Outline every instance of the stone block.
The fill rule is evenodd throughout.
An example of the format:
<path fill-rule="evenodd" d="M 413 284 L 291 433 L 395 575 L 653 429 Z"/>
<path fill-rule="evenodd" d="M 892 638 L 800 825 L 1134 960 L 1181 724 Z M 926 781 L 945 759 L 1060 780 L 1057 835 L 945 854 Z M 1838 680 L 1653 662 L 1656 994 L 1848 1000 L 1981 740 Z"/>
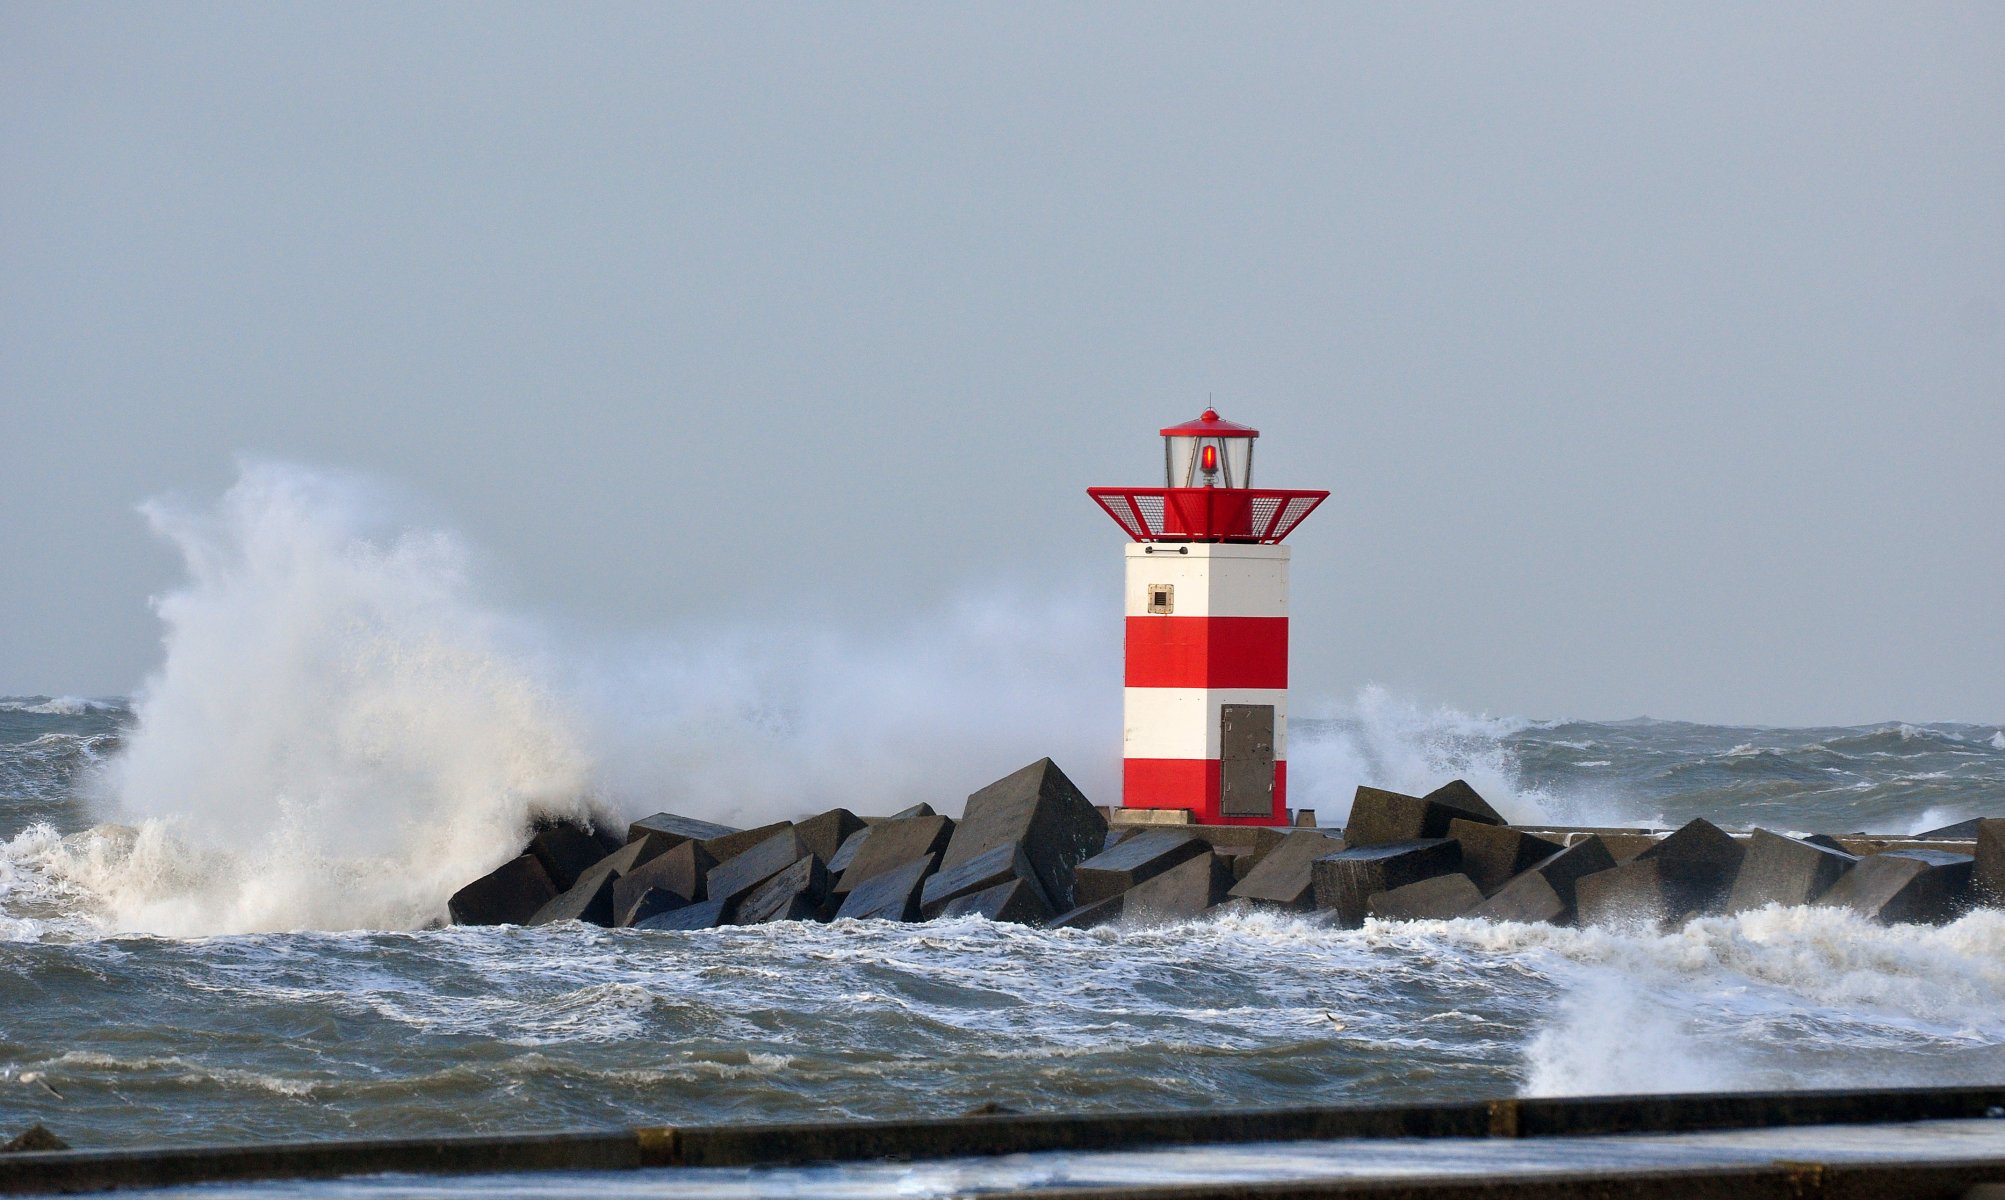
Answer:
<path fill-rule="evenodd" d="M 1047 922 L 1052 914 L 1037 885 L 1027 879 L 1013 879 L 999 885 L 958 897 L 946 903 L 939 915 L 942 919 L 972 916 L 981 916 L 993 921 L 1037 925 Z"/>
<path fill-rule="evenodd" d="M 1805 905 L 1816 899 L 1858 860 L 1852 854 L 1757 828 L 1750 839 L 1723 910 L 1730 914 L 1756 909 L 1771 903 L 1788 906 Z"/>
<path fill-rule="evenodd" d="M 943 869 L 926 880 L 921 896 L 921 915 L 925 920 L 940 915 L 949 903 L 960 897 L 1006 884 L 1013 879 L 1023 880 L 1042 897 L 1042 887 L 1037 883 L 1035 871 L 1019 844 L 1007 843 L 952 867 Z"/>
<path fill-rule="evenodd" d="M 1139 827 L 1110 827 L 1107 832 L 1100 847 L 1101 851 L 1113 848 L 1121 842 L 1142 832 Z"/>
<path fill-rule="evenodd" d="M 607 855 L 609 849 L 586 828 L 570 821 L 549 825 L 536 832 L 525 850 L 542 864 L 552 883 L 561 893 L 575 885 L 583 873 Z"/>
<path fill-rule="evenodd" d="M 1448 799 L 1434 799 L 1440 796 L 1460 797 L 1448 788 L 1440 789 L 1423 798 L 1360 785 L 1355 795 L 1351 812 L 1342 833 L 1347 846 L 1357 848 L 1415 840 L 1433 840 L 1446 838 L 1451 820 L 1460 819 L 1485 824 L 1502 825 L 1504 821 L 1484 804 L 1481 809 L 1466 809 Z"/>
<path fill-rule="evenodd" d="M 1580 878 L 1576 883 L 1576 922 L 1583 925 L 1657 928 L 1686 912 L 1674 897 L 1667 865 L 1661 860 L 1639 858 Z"/>
<path fill-rule="evenodd" d="M 792 825 L 783 825 L 765 839 L 727 860 L 721 861 L 709 871 L 706 881 L 706 898 L 735 903 L 761 884 L 807 855 Z"/>
<path fill-rule="evenodd" d="M 887 820 L 905 820 L 939 815 L 929 803 L 921 802 L 894 813 Z"/>
<path fill-rule="evenodd" d="M 1134 923 L 1161 923 L 1195 918 L 1225 899 L 1232 882 L 1229 866 L 1207 847 L 1197 855 L 1186 859 L 1137 883 L 1122 895 L 1122 920 Z M 1085 879 L 1082 873 L 1079 884 L 1084 889 Z"/>
<path fill-rule="evenodd" d="M 783 821 L 735 832 L 704 840 L 701 844 L 719 864 L 724 863 L 756 845 L 769 840 L 781 831 L 791 829 L 792 823 Z"/>
<path fill-rule="evenodd" d="M 1427 801 L 1447 806 L 1475 815 L 1473 819 L 1498 824 L 1505 824 L 1505 818 L 1498 812 L 1465 780 L 1455 779 L 1423 797 Z"/>
<path fill-rule="evenodd" d="M 609 928 L 614 922 L 613 892 L 615 880 L 611 874 L 602 874 L 580 882 L 543 905 L 526 923 L 533 927 L 566 920 L 578 920 Z"/>
<path fill-rule="evenodd" d="M 1194 823 L 1194 815 L 1190 809 L 1171 808 L 1118 807 L 1106 815 L 1110 826 L 1144 827 L 1161 826 L 1187 826 Z"/>
<path fill-rule="evenodd" d="M 1973 856 L 1943 851 L 1918 849 L 1892 850 L 1864 857 L 1814 902 L 1819 906 L 1847 907 L 1885 923 L 1942 923 L 1961 915 L 1968 903 L 1975 864 Z"/>
<path fill-rule="evenodd" d="M 1151 829 L 1077 865 L 1074 872 L 1075 899 L 1080 905 L 1096 903 L 1127 891 L 1138 884 L 1183 862 L 1200 856 L 1211 857 L 1211 847 L 1205 840 L 1179 829 Z"/>
<path fill-rule="evenodd" d="M 930 856 L 936 861 L 954 832 L 955 824 L 950 818 L 934 815 L 887 819 L 873 826 L 835 885 L 835 895 L 845 895 L 878 874 L 903 866 L 917 859 Z"/>
<path fill-rule="evenodd" d="M 629 825 L 627 836 L 629 843 L 651 833 L 667 840 L 671 847 L 685 841 L 704 841 L 723 837 L 739 832 L 736 828 L 665 812 L 660 812 L 644 818 Z"/>
<path fill-rule="evenodd" d="M 1635 861 L 1654 861 L 1660 864 L 1665 896 L 1673 918 L 1718 911 L 1725 901 L 1746 853 L 1742 844 L 1704 818 L 1696 818 L 1637 855 Z"/>
<path fill-rule="evenodd" d="M 1459 818 L 1450 820 L 1447 835 L 1462 845 L 1463 872 L 1485 896 L 1493 894 L 1510 880 L 1539 862 L 1565 849 L 1563 845 L 1518 829 Z"/>
<path fill-rule="evenodd" d="M 621 907 L 617 888 L 615 894 L 616 924 L 621 927 L 630 927 L 639 925 L 656 916 L 687 906 L 691 901 L 677 894 L 658 887 L 649 887 L 636 896 L 632 896 L 625 907 Z"/>
<path fill-rule="evenodd" d="M 1535 871 L 1526 871 L 1514 878 L 1466 915 L 1494 921 L 1533 924 L 1540 923 L 1562 925 L 1572 920 L 1573 906 L 1559 894 L 1546 877 Z"/>
<path fill-rule="evenodd" d="M 675 843 L 660 835 L 649 833 L 636 840 L 627 843 L 619 849 L 604 857 L 580 874 L 574 886 L 595 881 L 600 875 L 609 875 L 617 879 L 650 862 L 672 847 Z"/>
<path fill-rule="evenodd" d="M 614 905 L 616 913 L 628 910 L 639 896 L 651 887 L 678 894 L 687 902 L 704 898 L 707 874 L 716 865 L 713 857 L 696 840 L 685 840 L 662 854 L 621 875 L 615 882 Z"/>
<path fill-rule="evenodd" d="M 1297 830 L 1289 833 L 1230 889 L 1230 895 L 1298 909 L 1311 908 L 1313 900 L 1312 864 L 1317 859 L 1345 848 L 1342 840 L 1314 830 Z"/>
<path fill-rule="evenodd" d="M 1082 861 L 1102 851 L 1108 829 L 1107 821 L 1048 757 L 1031 764 L 971 794 L 942 860 L 943 867 L 952 867 L 1007 843 L 1021 844 L 1046 896 L 1057 909 L 1073 907 L 1073 869 Z"/>
<path fill-rule="evenodd" d="M 655 931 L 690 931 L 708 929 L 728 924 L 730 906 L 719 900 L 706 900 L 677 908 L 651 917 L 636 924 L 634 928 Z"/>
<path fill-rule="evenodd" d="M 806 850 L 827 864 L 831 863 L 848 838 L 867 827 L 861 818 L 844 808 L 836 808 L 796 823 L 795 828 Z"/>
<path fill-rule="evenodd" d="M 1047 923 L 1050 928 L 1088 929 L 1114 922 L 1122 916 L 1126 895 L 1122 894 L 1092 904 L 1077 906 L 1053 918 Z"/>
<path fill-rule="evenodd" d="M 1204 839 L 1218 853 L 1234 852 L 1252 855 L 1256 860 L 1280 845 L 1290 831 L 1286 828 L 1258 826 L 1192 825 L 1185 827 L 1182 831 Z"/>
<path fill-rule="evenodd" d="M 1443 837 L 1352 847 L 1315 859 L 1312 868 L 1315 907 L 1331 911 L 1340 926 L 1358 928 L 1368 914 L 1370 896 L 1438 875 L 1459 871 L 1461 863 L 1459 844 Z"/>
<path fill-rule="evenodd" d="M 812 854 L 806 854 L 753 889 L 738 903 L 733 919 L 734 924 L 747 925 L 776 921 L 815 919 L 829 894 L 830 880 L 821 860 Z"/>
<path fill-rule="evenodd" d="M 1600 835 L 1588 835 L 1534 865 L 1500 889 L 1469 915 L 1495 920 L 1565 924 L 1572 919 L 1576 903 L 1575 882 L 1584 876 L 1613 868 L 1617 865 Z M 1553 900 L 1560 906 L 1556 915 L 1552 911 Z M 1527 880 L 1528 875 L 1537 877 L 1537 883 Z"/>
<path fill-rule="evenodd" d="M 1980 821 L 1975 843 L 1973 887 L 1977 903 L 2005 908 L 2005 819 L 1985 819 Z"/>
<path fill-rule="evenodd" d="M 475 926 L 527 923 L 534 914 L 558 894 L 540 860 L 526 853 L 455 892 L 448 902 L 449 916 L 453 924 Z"/>
<path fill-rule="evenodd" d="M 1407 920 L 1452 919 L 1465 915 L 1483 902 L 1484 896 L 1467 874 L 1457 872 L 1436 876 L 1369 896 L 1367 901 L 1368 915 L 1385 920 Z"/>
<path fill-rule="evenodd" d="M 844 898 L 835 915 L 839 919 L 874 919 L 911 922 L 919 916 L 919 899 L 925 878 L 932 873 L 938 856 L 929 853 L 911 861 L 880 872 L 858 883 Z M 917 818 L 921 820 L 936 820 L 941 818 Z"/>
<path fill-rule="evenodd" d="M 1982 822 L 1982 818 L 1973 818 L 1912 835 L 1917 839 L 1952 840 L 1974 839 L 1977 835 Z"/>

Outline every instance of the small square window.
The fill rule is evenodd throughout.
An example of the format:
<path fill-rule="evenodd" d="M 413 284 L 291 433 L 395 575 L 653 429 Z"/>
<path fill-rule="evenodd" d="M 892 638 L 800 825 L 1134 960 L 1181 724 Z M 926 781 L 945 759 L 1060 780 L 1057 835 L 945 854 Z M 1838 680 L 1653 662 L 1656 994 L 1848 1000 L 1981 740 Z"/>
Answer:
<path fill-rule="evenodd" d="M 1170 614 L 1173 610 L 1173 585 L 1150 585 L 1147 590 L 1148 594 L 1148 611 L 1152 614 Z"/>

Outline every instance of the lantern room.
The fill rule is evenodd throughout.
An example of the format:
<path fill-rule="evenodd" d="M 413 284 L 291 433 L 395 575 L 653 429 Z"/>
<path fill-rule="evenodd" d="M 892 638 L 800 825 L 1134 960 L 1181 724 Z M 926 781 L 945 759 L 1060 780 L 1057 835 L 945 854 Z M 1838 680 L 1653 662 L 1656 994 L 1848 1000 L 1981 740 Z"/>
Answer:
<path fill-rule="evenodd" d="M 1247 488 L 1251 486 L 1253 442 L 1260 436 L 1258 430 L 1223 419 L 1213 410 L 1208 408 L 1197 419 L 1161 429 L 1165 450 L 1165 488 Z"/>

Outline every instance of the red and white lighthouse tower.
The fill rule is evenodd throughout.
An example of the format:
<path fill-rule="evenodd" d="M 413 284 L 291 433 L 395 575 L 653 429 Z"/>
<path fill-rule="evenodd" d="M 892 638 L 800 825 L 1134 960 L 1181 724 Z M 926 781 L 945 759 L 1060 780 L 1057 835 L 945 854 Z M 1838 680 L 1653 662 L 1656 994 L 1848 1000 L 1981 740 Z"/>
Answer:
<path fill-rule="evenodd" d="M 1134 540 L 1127 548 L 1123 807 L 1188 810 L 1199 824 L 1286 824 L 1286 717 L 1289 548 L 1279 543 L 1329 495 L 1327 491 L 1254 489 L 1251 476 L 1255 429 L 1222 419 L 1209 408 L 1198 419 L 1163 429 L 1166 474 L 1163 488 L 1090 488 L 1087 492 Z"/>

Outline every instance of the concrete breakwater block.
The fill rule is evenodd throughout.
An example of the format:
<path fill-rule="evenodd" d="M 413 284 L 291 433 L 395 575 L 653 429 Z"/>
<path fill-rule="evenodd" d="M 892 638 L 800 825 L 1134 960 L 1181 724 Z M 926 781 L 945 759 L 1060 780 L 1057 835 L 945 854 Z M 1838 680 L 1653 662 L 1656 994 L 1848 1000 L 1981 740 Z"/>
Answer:
<path fill-rule="evenodd" d="M 1316 859 L 1312 867 L 1315 908 L 1332 911 L 1341 926 L 1358 928 L 1369 913 L 1369 896 L 1442 874 L 1458 871 L 1461 864 L 1460 845 L 1443 837 L 1352 847 Z"/>
<path fill-rule="evenodd" d="M 1005 843 L 1021 844 L 1046 898 L 1056 907 L 1068 908 L 1074 905 L 1073 870 L 1080 863 L 1103 850 L 1109 826 L 1106 819 L 1050 758 L 1041 759 L 969 795 L 965 809 L 941 860 L 942 869 L 951 868 Z"/>
<path fill-rule="evenodd" d="M 921 903 L 922 918 L 928 919 L 941 914 L 951 902 L 967 895 L 996 888 L 1014 880 L 1022 882 L 1033 891 L 1048 910 L 1034 869 L 1019 843 L 1006 843 L 951 867 L 944 867 L 926 880 L 922 890 Z"/>
<path fill-rule="evenodd" d="M 928 815 L 888 819 L 873 826 L 836 883 L 835 894 L 845 895 L 878 874 L 900 867 L 922 857 L 932 857 L 935 861 L 954 833 L 956 823 L 944 816 Z"/>
<path fill-rule="evenodd" d="M 1498 826 L 1506 823 L 1470 786 L 1458 780 L 1422 798 L 1361 785 L 1355 793 L 1351 813 L 1341 833 L 1348 847 L 1361 847 L 1416 840 L 1446 838 L 1451 821 L 1458 819 Z"/>
<path fill-rule="evenodd" d="M 534 914 L 557 895 L 557 891 L 540 861 L 532 855 L 523 854 L 456 892 L 448 902 L 449 916 L 453 924 L 479 926 L 507 924 L 525 925 Z"/>
<path fill-rule="evenodd" d="M 1484 897 L 1473 881 L 1464 873 L 1456 872 L 1425 879 L 1383 892 L 1374 893 L 1367 899 L 1367 908 L 1372 917 L 1391 920 L 1453 919 L 1466 914 L 1482 902 Z"/>
<path fill-rule="evenodd" d="M 1735 914 L 1769 905 L 1805 905 L 1821 896 L 1835 881 L 1859 860 L 1855 856 L 1827 846 L 1756 828 L 1745 847 L 1745 853 L 1724 907 L 1727 914 Z"/>
<path fill-rule="evenodd" d="M 793 826 L 807 852 L 817 857 L 826 865 L 830 865 L 845 841 L 854 834 L 867 828 L 863 820 L 845 808 L 836 808 L 798 822 Z"/>
<path fill-rule="evenodd" d="M 1746 852 L 1740 843 L 1710 822 L 1698 817 L 1636 856 L 1636 861 L 1655 861 L 1663 868 L 1660 874 L 1667 904 L 1673 917 L 1717 911 L 1726 899 Z"/>
<path fill-rule="evenodd" d="M 1014 879 L 1002 884 L 947 901 L 938 916 L 944 919 L 979 915 L 993 921 L 1042 926 L 1053 915 L 1037 884 L 1027 879 Z"/>
<path fill-rule="evenodd" d="M 1944 923 L 1961 915 L 1969 902 L 1974 871 L 1974 856 L 1934 850 L 1888 850 L 1862 859 L 1814 902 L 1819 906 L 1846 907 L 1885 923 Z"/>
<path fill-rule="evenodd" d="M 1576 882 L 1587 875 L 1611 869 L 1617 864 L 1599 835 L 1589 835 L 1521 872 L 1469 914 L 1492 920 L 1563 924 L 1572 921 L 1576 909 Z"/>
<path fill-rule="evenodd" d="M 1980 821 L 1975 845 L 1973 887 L 1978 901 L 1991 905 L 2005 906 L 2005 819 L 1986 819 Z"/>
<path fill-rule="evenodd" d="M 1492 894 L 1523 871 L 1565 849 L 1563 845 L 1518 829 L 1457 817 L 1450 821 L 1446 835 L 1461 844 L 1463 857 L 1463 872 L 1485 896 Z"/>
<path fill-rule="evenodd" d="M 835 915 L 839 919 L 874 919 L 908 922 L 917 920 L 919 915 L 919 898 L 924 880 L 934 869 L 938 857 L 931 853 L 888 870 L 882 871 L 859 883 L 847 893 Z"/>
<path fill-rule="evenodd" d="M 709 900 L 683 906 L 651 917 L 636 924 L 635 928 L 654 931 L 692 931 L 714 928 L 728 923 L 729 907 L 724 901 Z"/>
<path fill-rule="evenodd" d="M 689 905 L 691 901 L 677 894 L 661 888 L 649 887 L 629 900 L 625 906 L 621 906 L 617 889 L 615 893 L 614 906 L 616 925 L 620 927 L 629 927 L 641 924 L 654 917 Z"/>
<path fill-rule="evenodd" d="M 614 903 L 616 913 L 629 912 L 640 895 L 649 890 L 658 889 L 679 895 L 686 901 L 705 899 L 708 872 L 716 865 L 716 861 L 699 841 L 686 839 L 669 850 L 626 873 L 615 882 Z"/>
<path fill-rule="evenodd" d="M 548 826 L 537 831 L 531 839 L 525 852 L 535 857 L 544 867 L 553 885 L 561 892 L 569 890 L 583 873 L 607 854 L 619 848 L 619 843 L 609 844 L 589 830 L 569 821 Z"/>
<path fill-rule="evenodd" d="M 786 920 L 804 920 L 817 918 L 830 893 L 830 878 L 820 859 L 809 852 L 762 882 L 740 900 L 732 919 L 734 924 L 747 925 Z"/>
<path fill-rule="evenodd" d="M 1208 842 L 1180 829 L 1152 829 L 1080 863 L 1074 871 L 1074 896 L 1077 904 L 1086 905 L 1109 899 L 1188 860 L 1201 856 L 1209 859 L 1213 853 Z"/>
<path fill-rule="evenodd" d="M 532 927 L 565 920 L 576 920 L 607 927 L 614 924 L 614 908 L 613 893 L 615 878 L 609 873 L 596 873 L 592 878 L 581 881 L 543 905 L 526 923 Z"/>
<path fill-rule="evenodd" d="M 707 898 L 735 904 L 765 881 L 799 861 L 807 854 L 791 824 L 780 827 L 762 840 L 729 859 L 720 861 L 708 874 L 705 885 Z"/>
<path fill-rule="evenodd" d="M 1656 928 L 1669 921 L 1677 910 L 1666 875 L 1666 865 L 1660 861 L 1639 858 L 1581 878 L 1576 883 L 1576 921 L 1583 925 Z"/>
<path fill-rule="evenodd" d="M 783 821 L 760 826 L 752 829 L 735 831 L 717 837 L 706 839 L 701 843 L 706 851 L 719 863 L 725 862 L 753 847 L 772 838 L 783 830 L 791 830 L 792 822 Z"/>
<path fill-rule="evenodd" d="M 1186 858 L 1165 870 L 1155 873 L 1120 894 L 1122 918 L 1131 923 L 1163 923 L 1194 918 L 1225 899 L 1232 882 L 1229 863 L 1207 847 L 1200 854 Z"/>
<path fill-rule="evenodd" d="M 1239 880 L 1230 890 L 1230 896 L 1296 909 L 1310 909 L 1313 905 L 1313 863 L 1317 859 L 1346 848 L 1342 839 L 1316 830 L 1299 830 L 1289 833 Z"/>
<path fill-rule="evenodd" d="M 686 841 L 704 841 L 723 837 L 740 831 L 732 827 L 699 820 L 662 811 L 630 824 L 626 840 L 631 843 L 651 833 L 668 841 L 671 846 Z"/>
<path fill-rule="evenodd" d="M 863 828 L 853 832 L 844 839 L 833 856 L 826 860 L 826 864 L 832 876 L 838 876 L 847 870 L 865 843 L 876 824 L 867 822 Z"/>

